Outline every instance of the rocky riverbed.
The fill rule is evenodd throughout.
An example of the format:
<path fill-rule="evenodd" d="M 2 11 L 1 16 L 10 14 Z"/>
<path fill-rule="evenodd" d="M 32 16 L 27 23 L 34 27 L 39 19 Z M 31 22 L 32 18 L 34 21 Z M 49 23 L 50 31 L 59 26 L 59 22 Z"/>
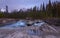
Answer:
<path fill-rule="evenodd" d="M 22 24 L 21 21 L 16 22 L 15 20 L 14 23 L 9 25 L 7 25 L 1 28 L 0 26 L 0 38 L 60 38 L 60 27 L 57 27 L 53 25 L 53 26 L 49 24 L 42 22 L 43 23 L 39 22 L 41 23 L 37 26 L 25 26 L 23 22 Z M 24 25 L 24 27 L 20 27 L 20 25 Z M 5 24 L 5 21 L 3 21 L 4 22 Z M 30 21 L 29 23 L 31 23 Z M 6 22 L 6 23 L 7 23 L 8 22 Z M 35 23 L 35 25 L 36 25 L 36 24 Z M 42 26 L 42 24 L 43 24 L 43 25 Z M 16 26 L 17 26 L 17 27 L 16 28 Z M 14 28 L 13 29 L 13 27 L 14 27 Z"/>
<path fill-rule="evenodd" d="M 45 31 L 41 31 L 41 30 L 37 29 L 37 27 L 30 26 L 30 27 L 27 26 L 27 27 L 17 27 L 18 28 L 8 29 L 8 28 L 0 28 L 0 38 L 60 38 L 60 33 L 58 32 L 57 34 L 56 32 L 48 32 L 47 31 L 45 32 Z M 29 30 L 31 30 L 29 31 Z M 46 29 L 46 28 L 45 28 Z M 58 28 L 57 29 L 58 29 Z M 37 30 L 36 29 L 37 29 Z M 58 30 L 57 30 L 58 31 Z M 59 31 L 60 31 L 60 30 Z M 31 32 L 30 32 L 31 31 Z"/>

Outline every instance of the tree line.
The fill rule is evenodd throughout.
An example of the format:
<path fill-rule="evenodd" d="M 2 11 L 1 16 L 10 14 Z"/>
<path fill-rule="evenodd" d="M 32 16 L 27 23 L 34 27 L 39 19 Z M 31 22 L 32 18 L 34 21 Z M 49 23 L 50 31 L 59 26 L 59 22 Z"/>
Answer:
<path fill-rule="evenodd" d="M 60 2 L 56 1 L 56 2 L 51 3 L 51 1 L 49 0 L 49 3 L 45 6 L 44 2 L 40 7 L 41 8 L 39 8 L 35 6 L 32 8 L 26 10 L 28 11 L 23 11 L 21 8 L 20 11 L 17 11 L 15 10 L 10 13 L 9 13 L 7 9 L 8 9 L 6 5 L 7 10 L 6 8 L 7 11 L 5 12 L 1 12 L 0 10 L 0 18 L 19 18 L 23 19 L 28 18 L 36 19 L 49 18 L 60 18 Z"/>

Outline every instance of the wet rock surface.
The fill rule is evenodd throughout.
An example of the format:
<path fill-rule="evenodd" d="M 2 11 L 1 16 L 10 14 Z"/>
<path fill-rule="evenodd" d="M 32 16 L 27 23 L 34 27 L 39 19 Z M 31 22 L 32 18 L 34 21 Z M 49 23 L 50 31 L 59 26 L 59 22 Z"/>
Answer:
<path fill-rule="evenodd" d="M 0 38 L 60 38 L 60 33 L 58 32 L 59 33 L 54 32 L 56 33 L 52 32 L 47 32 L 39 30 L 36 28 L 32 26 L 28 27 L 20 27 L 12 29 L 6 29 L 0 28 Z M 32 27 L 33 27 L 33 28 L 32 29 Z"/>

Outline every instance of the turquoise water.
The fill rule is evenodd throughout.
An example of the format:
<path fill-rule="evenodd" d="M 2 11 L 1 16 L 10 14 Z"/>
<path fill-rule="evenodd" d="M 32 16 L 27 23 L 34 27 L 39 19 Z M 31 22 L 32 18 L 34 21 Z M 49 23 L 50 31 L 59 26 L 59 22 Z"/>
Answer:
<path fill-rule="evenodd" d="M 19 27 L 23 27 L 27 26 L 27 21 L 21 20 L 20 20 L 16 22 L 8 25 L 7 24 L 1 28 L 14 28 Z M 46 22 L 41 22 L 39 23 L 34 23 L 33 26 L 41 26 Z"/>
<path fill-rule="evenodd" d="M 25 27 L 26 25 L 26 21 L 20 20 L 12 24 L 7 25 L 7 24 L 4 26 L 0 28 L 12 28 L 21 27 Z"/>

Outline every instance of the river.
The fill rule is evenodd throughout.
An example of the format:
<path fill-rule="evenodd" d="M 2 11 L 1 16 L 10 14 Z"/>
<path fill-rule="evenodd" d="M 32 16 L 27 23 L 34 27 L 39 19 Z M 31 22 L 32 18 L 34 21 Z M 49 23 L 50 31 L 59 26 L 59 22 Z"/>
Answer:
<path fill-rule="evenodd" d="M 47 36 L 48 33 L 46 33 L 42 31 L 38 29 L 38 27 L 42 26 L 46 23 L 40 20 L 39 21 L 38 23 L 37 20 L 33 21 L 28 20 L 30 21 L 24 20 L 19 20 L 19 21 L 9 24 L 4 25 L 6 26 L 0 27 L 0 38 L 41 38 L 39 37 L 43 38 L 47 37 L 45 38 L 56 38 L 56 36 L 54 34 L 50 35 Z M 27 26 L 27 23 L 32 24 L 32 26 Z M 57 38 L 60 36 L 58 34 Z M 45 27 L 44 29 L 46 29 Z M 45 35 L 43 34 L 45 33 Z M 36 28 L 37 27 L 37 30 Z M 52 33 L 53 33 L 53 32 L 52 31 Z M 57 34 L 56 33 L 56 35 L 57 35 Z"/>

